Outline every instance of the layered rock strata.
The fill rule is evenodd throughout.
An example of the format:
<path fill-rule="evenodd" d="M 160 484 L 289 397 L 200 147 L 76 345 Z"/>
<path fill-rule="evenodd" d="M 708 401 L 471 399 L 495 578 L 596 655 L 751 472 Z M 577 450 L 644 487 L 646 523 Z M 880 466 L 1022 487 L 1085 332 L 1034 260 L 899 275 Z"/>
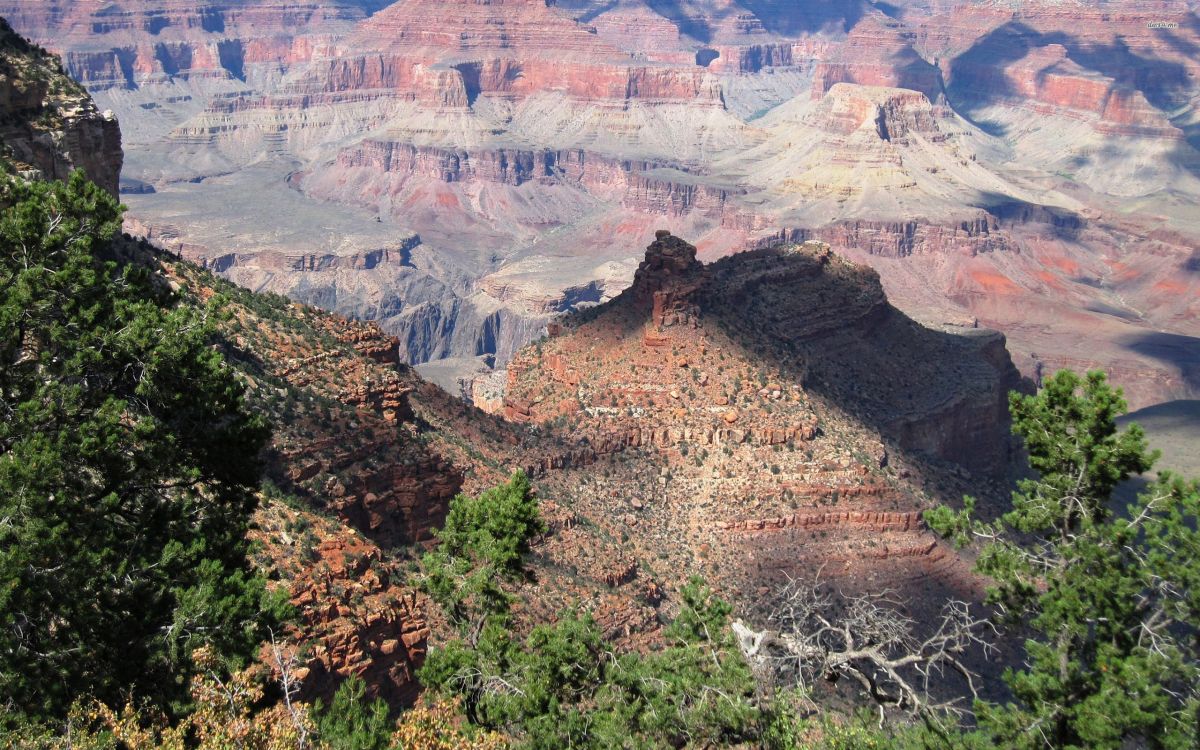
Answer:
<path fill-rule="evenodd" d="M 116 196 L 123 159 L 120 128 L 112 112 L 101 113 L 85 90 L 67 76 L 58 60 L 18 35 L 0 18 L 0 137 L 8 160 L 14 169 L 30 177 L 41 179 L 64 179 L 75 169 L 82 169 L 89 178 Z"/>
<path fill-rule="evenodd" d="M 946 333 L 922 328 L 889 306 L 874 272 L 839 260 L 821 243 L 785 246 L 738 255 L 707 266 L 696 261 L 696 247 L 660 231 L 628 290 L 606 305 L 569 317 L 545 339 L 520 353 L 509 366 L 502 411 L 509 420 L 551 428 L 561 425 L 583 437 L 584 444 L 532 467 L 539 481 L 572 499 L 574 510 L 652 556 L 666 538 L 679 540 L 668 558 L 712 575 L 740 603 L 789 576 L 822 574 L 861 589 L 895 584 L 917 598 L 945 590 L 970 591 L 976 584 L 960 560 L 924 529 L 919 515 L 935 485 L 972 473 L 977 485 L 1005 472 L 1009 462 L 1005 393 L 1021 383 L 997 333 Z M 586 486 L 569 485 L 587 473 Z"/>
<path fill-rule="evenodd" d="M 1109 2 L 920 2 L 889 5 L 726 1 L 705 4 L 427 0 L 341 0 L 162 3 L 128 0 L 115 7 L 50 0 L 0 0 L 0 13 L 67 55 L 68 69 L 89 83 L 138 144 L 125 185 L 137 228 L 255 289 L 269 289 L 355 317 L 374 319 L 400 338 L 407 361 L 453 358 L 467 374 L 482 360 L 503 363 L 559 310 L 610 299 L 632 276 L 631 240 L 662 224 L 695 238 L 705 259 L 786 239 L 821 239 L 846 256 L 875 266 L 896 305 L 927 323 L 974 321 L 1005 331 L 1023 373 L 1071 362 L 1116 372 L 1137 405 L 1196 394 L 1186 359 L 1156 344 L 1158 333 L 1194 338 L 1199 313 L 1190 263 L 1200 235 L 1194 217 L 1200 186 L 1194 22 L 1187 2 L 1169 0 L 1126 7 Z M 229 213 L 252 198 L 259 211 Z"/>

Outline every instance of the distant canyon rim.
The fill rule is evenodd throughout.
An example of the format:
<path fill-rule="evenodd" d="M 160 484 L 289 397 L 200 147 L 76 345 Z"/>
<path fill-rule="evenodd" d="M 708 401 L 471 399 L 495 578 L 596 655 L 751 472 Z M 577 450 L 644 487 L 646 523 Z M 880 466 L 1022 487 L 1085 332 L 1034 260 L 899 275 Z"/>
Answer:
<path fill-rule="evenodd" d="M 120 122 L 126 153 L 121 185 L 129 229 L 253 289 L 272 291 L 380 326 L 398 338 L 401 357 L 450 389 L 469 395 L 482 370 L 505 364 L 560 312 L 613 298 L 629 285 L 656 228 L 694 242 L 703 261 L 784 241 L 817 240 L 878 271 L 891 302 L 922 323 L 1001 330 L 1020 373 L 1034 379 L 1063 367 L 1106 369 L 1136 407 L 1200 396 L 1200 23 L 1195 0 L 918 0 L 875 3 L 825 0 L 135 0 L 0 0 L 0 13 L 19 31 L 63 56 L 67 67 Z"/>

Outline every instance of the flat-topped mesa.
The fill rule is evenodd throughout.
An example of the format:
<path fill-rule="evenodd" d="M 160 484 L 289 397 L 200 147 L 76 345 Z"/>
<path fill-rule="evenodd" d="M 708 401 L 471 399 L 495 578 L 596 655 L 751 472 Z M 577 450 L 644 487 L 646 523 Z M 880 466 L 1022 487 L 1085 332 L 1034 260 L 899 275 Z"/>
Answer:
<path fill-rule="evenodd" d="M 689 298 L 708 280 L 708 272 L 696 258 L 697 251 L 694 246 L 664 230 L 659 230 L 653 243 L 647 247 L 645 258 L 636 271 L 634 281 L 628 292 L 638 307 L 651 307 L 651 324 L 663 327 L 679 324 L 696 324 L 700 309 Z"/>
<path fill-rule="evenodd" d="M 904 89 L 837 83 L 832 86 L 809 117 L 809 122 L 827 132 L 845 136 L 864 129 L 873 131 L 879 140 L 901 144 L 908 143 L 910 136 L 919 135 L 928 141 L 941 142 L 947 140 L 947 135 L 938 123 L 953 116 L 947 107 L 935 105 L 922 93 Z"/>

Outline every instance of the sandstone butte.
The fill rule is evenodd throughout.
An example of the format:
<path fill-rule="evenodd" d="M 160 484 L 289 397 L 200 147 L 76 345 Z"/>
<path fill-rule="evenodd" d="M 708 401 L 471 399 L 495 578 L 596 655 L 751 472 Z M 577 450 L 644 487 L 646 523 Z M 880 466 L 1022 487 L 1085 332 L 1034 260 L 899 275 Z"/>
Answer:
<path fill-rule="evenodd" d="M 995 2 L 991 0 L 908 0 L 889 4 L 727 0 L 673 5 L 636 0 L 396 0 L 125 0 L 117 4 L 58 0 L 0 0 L 0 12 L 20 31 L 63 54 L 66 68 L 121 120 L 129 155 L 121 178 L 132 231 L 251 288 L 275 291 L 380 325 L 400 340 L 401 356 L 456 391 L 479 370 L 503 365 L 561 312 L 616 297 L 630 282 L 639 258 L 630 250 L 659 225 L 694 239 L 704 260 L 784 242 L 824 241 L 839 255 L 875 267 L 895 305 L 922 322 L 1003 330 L 1019 371 L 1032 378 L 1061 367 L 1105 367 L 1137 406 L 1198 394 L 1200 129 L 1195 10 L 1184 0 Z"/>

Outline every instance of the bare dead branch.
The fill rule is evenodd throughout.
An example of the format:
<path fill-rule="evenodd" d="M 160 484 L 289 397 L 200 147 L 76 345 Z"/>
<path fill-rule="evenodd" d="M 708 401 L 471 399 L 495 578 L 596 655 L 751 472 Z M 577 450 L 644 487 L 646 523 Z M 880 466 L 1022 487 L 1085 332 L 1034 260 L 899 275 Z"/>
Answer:
<path fill-rule="evenodd" d="M 925 638 L 917 637 L 917 623 L 903 612 L 903 603 L 890 592 L 850 597 L 838 596 L 819 580 L 792 580 L 780 591 L 772 608 L 765 615 L 765 628 L 757 631 L 740 619 L 732 625 L 743 653 L 756 669 L 806 689 L 820 680 L 851 679 L 879 706 L 892 706 L 912 713 L 961 711 L 954 702 L 938 702 L 929 695 L 935 677 L 941 678 L 949 670 L 963 677 L 972 696 L 978 696 L 978 678 L 962 659 L 967 652 L 977 649 L 987 659 L 995 650 L 990 639 L 997 633 L 988 619 L 974 614 L 967 602 L 952 600 L 945 604 L 936 628 Z"/>

